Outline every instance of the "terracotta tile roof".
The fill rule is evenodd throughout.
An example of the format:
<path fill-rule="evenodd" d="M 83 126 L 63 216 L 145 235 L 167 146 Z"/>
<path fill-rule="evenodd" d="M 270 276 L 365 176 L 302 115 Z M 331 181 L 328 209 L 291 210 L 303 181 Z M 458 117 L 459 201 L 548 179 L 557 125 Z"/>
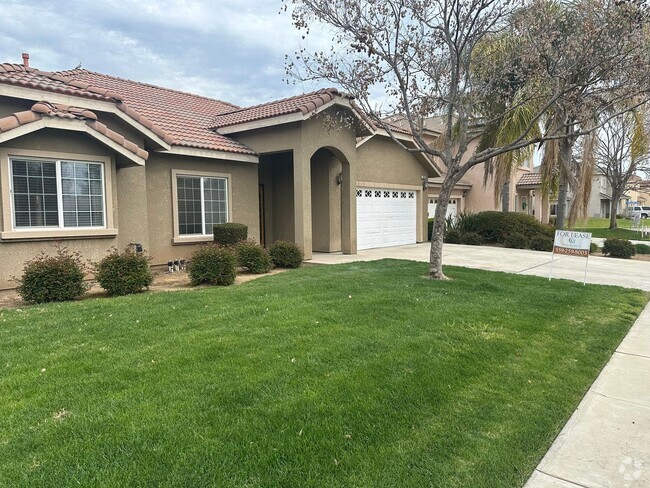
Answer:
<path fill-rule="evenodd" d="M 123 101 L 116 105 L 127 114 L 155 132 L 169 143 L 181 146 L 253 155 L 254 151 L 243 144 L 211 130 L 210 123 L 215 114 L 230 112 L 240 107 L 232 104 L 180 91 L 169 89 L 81 69 L 58 72 L 59 75 L 75 82 L 81 82 L 113 92 L 119 93 Z"/>
<path fill-rule="evenodd" d="M 276 101 L 230 111 L 215 115 L 212 119 L 210 126 L 216 129 L 249 122 L 271 118 L 294 113 L 300 113 L 305 115 L 328 103 L 338 97 L 350 98 L 349 96 L 341 94 L 336 88 L 328 88 Z"/>
<path fill-rule="evenodd" d="M 113 102 L 121 100 L 120 96 L 105 89 L 91 86 L 85 83 L 75 83 L 58 74 L 39 70 L 19 64 L 3 63 L 0 66 L 0 82 L 14 85 L 87 98 Z"/>
<path fill-rule="evenodd" d="M 522 175 L 519 181 L 516 186 L 518 187 L 523 186 L 540 186 L 542 183 L 542 177 L 541 173 L 537 173 L 531 172 L 533 173 L 526 173 Z"/>
<path fill-rule="evenodd" d="M 8 84 L 80 97 L 113 102 L 118 108 L 150 130 L 166 142 L 173 145 L 254 155 L 254 151 L 243 144 L 218 133 L 210 129 L 210 122 L 215 115 L 239 109 L 236 105 L 196 95 L 81 69 L 56 72 L 45 72 L 19 64 L 0 63 L 0 83 Z"/>
<path fill-rule="evenodd" d="M 87 126 L 112 140 L 140 158 L 146 160 L 148 157 L 148 152 L 139 147 L 119 134 L 107 128 L 107 126 L 97 121 L 96 114 L 83 108 L 51 103 L 44 101 L 34 103 L 30 110 L 14 113 L 6 117 L 0 119 L 0 133 L 5 133 L 24 125 L 42 120 L 43 117 L 81 120 L 85 121 Z"/>

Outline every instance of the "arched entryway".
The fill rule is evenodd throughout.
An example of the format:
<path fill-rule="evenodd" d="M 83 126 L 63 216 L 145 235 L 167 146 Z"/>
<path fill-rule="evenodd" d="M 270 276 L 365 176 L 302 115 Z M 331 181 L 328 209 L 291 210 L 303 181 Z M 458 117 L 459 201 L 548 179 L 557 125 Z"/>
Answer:
<path fill-rule="evenodd" d="M 350 237 L 350 225 L 352 213 L 350 205 L 355 203 L 349 198 L 350 190 L 350 167 L 349 163 L 343 154 L 334 147 L 324 147 L 317 150 L 310 159 L 311 187 L 311 214 L 312 248 L 313 252 L 336 252 L 341 251 L 348 252 L 351 246 Z"/>

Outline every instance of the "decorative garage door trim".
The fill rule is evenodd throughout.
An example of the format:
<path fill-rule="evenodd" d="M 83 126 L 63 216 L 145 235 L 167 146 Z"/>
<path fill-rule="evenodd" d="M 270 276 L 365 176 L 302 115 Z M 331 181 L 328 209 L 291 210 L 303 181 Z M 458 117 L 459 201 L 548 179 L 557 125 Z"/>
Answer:
<path fill-rule="evenodd" d="M 417 192 L 411 189 L 397 188 L 378 188 L 358 187 L 356 192 L 357 206 L 357 246 L 359 250 L 416 243 L 417 238 Z"/>

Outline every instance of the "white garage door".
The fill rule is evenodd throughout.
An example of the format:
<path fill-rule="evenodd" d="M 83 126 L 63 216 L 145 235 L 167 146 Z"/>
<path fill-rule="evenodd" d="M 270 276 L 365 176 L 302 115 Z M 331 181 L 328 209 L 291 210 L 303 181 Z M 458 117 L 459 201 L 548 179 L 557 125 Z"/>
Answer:
<path fill-rule="evenodd" d="M 447 218 L 451 216 L 455 219 L 458 213 L 457 199 L 449 200 L 448 206 L 446 212 L 446 216 Z M 428 218 L 434 218 L 437 204 L 437 199 L 430 198 L 428 204 Z"/>
<path fill-rule="evenodd" d="M 416 192 L 412 190 L 366 188 L 357 188 L 357 243 L 358 250 L 415 243 L 416 239 L 416 225 L 417 217 Z"/>

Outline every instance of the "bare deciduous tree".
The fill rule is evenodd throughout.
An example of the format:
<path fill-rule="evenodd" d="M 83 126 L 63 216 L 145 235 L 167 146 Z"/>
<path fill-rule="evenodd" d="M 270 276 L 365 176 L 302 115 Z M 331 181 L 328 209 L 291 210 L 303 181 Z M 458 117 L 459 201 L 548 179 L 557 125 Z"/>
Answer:
<path fill-rule="evenodd" d="M 543 141 L 563 141 L 580 134 L 580 121 L 593 119 L 595 112 L 609 106 L 614 100 L 629 99 L 640 92 L 640 86 L 631 84 L 622 67 L 627 62 L 641 60 L 642 54 L 632 47 L 631 36 L 644 21 L 638 2 L 615 2 L 607 0 L 574 0 L 580 13 L 589 24 L 581 30 L 582 40 L 567 35 L 566 16 L 554 15 L 553 2 L 546 0 L 285 0 L 285 8 L 291 12 L 294 25 L 307 36 L 317 24 L 331 34 L 331 48 L 318 52 L 301 51 L 288 63 L 287 72 L 301 80 L 325 80 L 338 85 L 351 94 L 374 122 L 392 136 L 391 126 L 385 120 L 397 116 L 406 121 L 418 147 L 408 149 L 394 136 L 393 141 L 408 151 L 423 153 L 442 162 L 446 169 L 438 200 L 431 243 L 429 277 L 445 280 L 442 268 L 442 250 L 447 203 L 454 187 L 470 168 L 499 158 L 508 160 L 514 154 Z M 437 116 L 444 126 L 443 135 L 433 144 L 427 144 L 423 137 L 424 120 Z M 495 40 L 512 44 L 512 49 L 490 49 Z M 572 56 L 559 56 L 563 42 Z M 499 130 L 512 121 L 516 130 Z M 583 65 L 589 72 L 584 76 L 572 76 L 581 73 Z M 474 139 L 482 140 L 477 150 Z"/>
<path fill-rule="evenodd" d="M 610 222 L 609 229 L 617 228 L 616 214 L 619 203 L 625 192 L 632 187 L 631 180 L 634 175 L 641 172 L 650 172 L 650 164 L 648 156 L 648 138 L 645 128 L 645 121 L 641 113 L 637 111 L 626 113 L 610 120 L 601 127 L 597 133 L 597 145 L 595 149 L 597 169 L 606 177 L 611 189 Z"/>

